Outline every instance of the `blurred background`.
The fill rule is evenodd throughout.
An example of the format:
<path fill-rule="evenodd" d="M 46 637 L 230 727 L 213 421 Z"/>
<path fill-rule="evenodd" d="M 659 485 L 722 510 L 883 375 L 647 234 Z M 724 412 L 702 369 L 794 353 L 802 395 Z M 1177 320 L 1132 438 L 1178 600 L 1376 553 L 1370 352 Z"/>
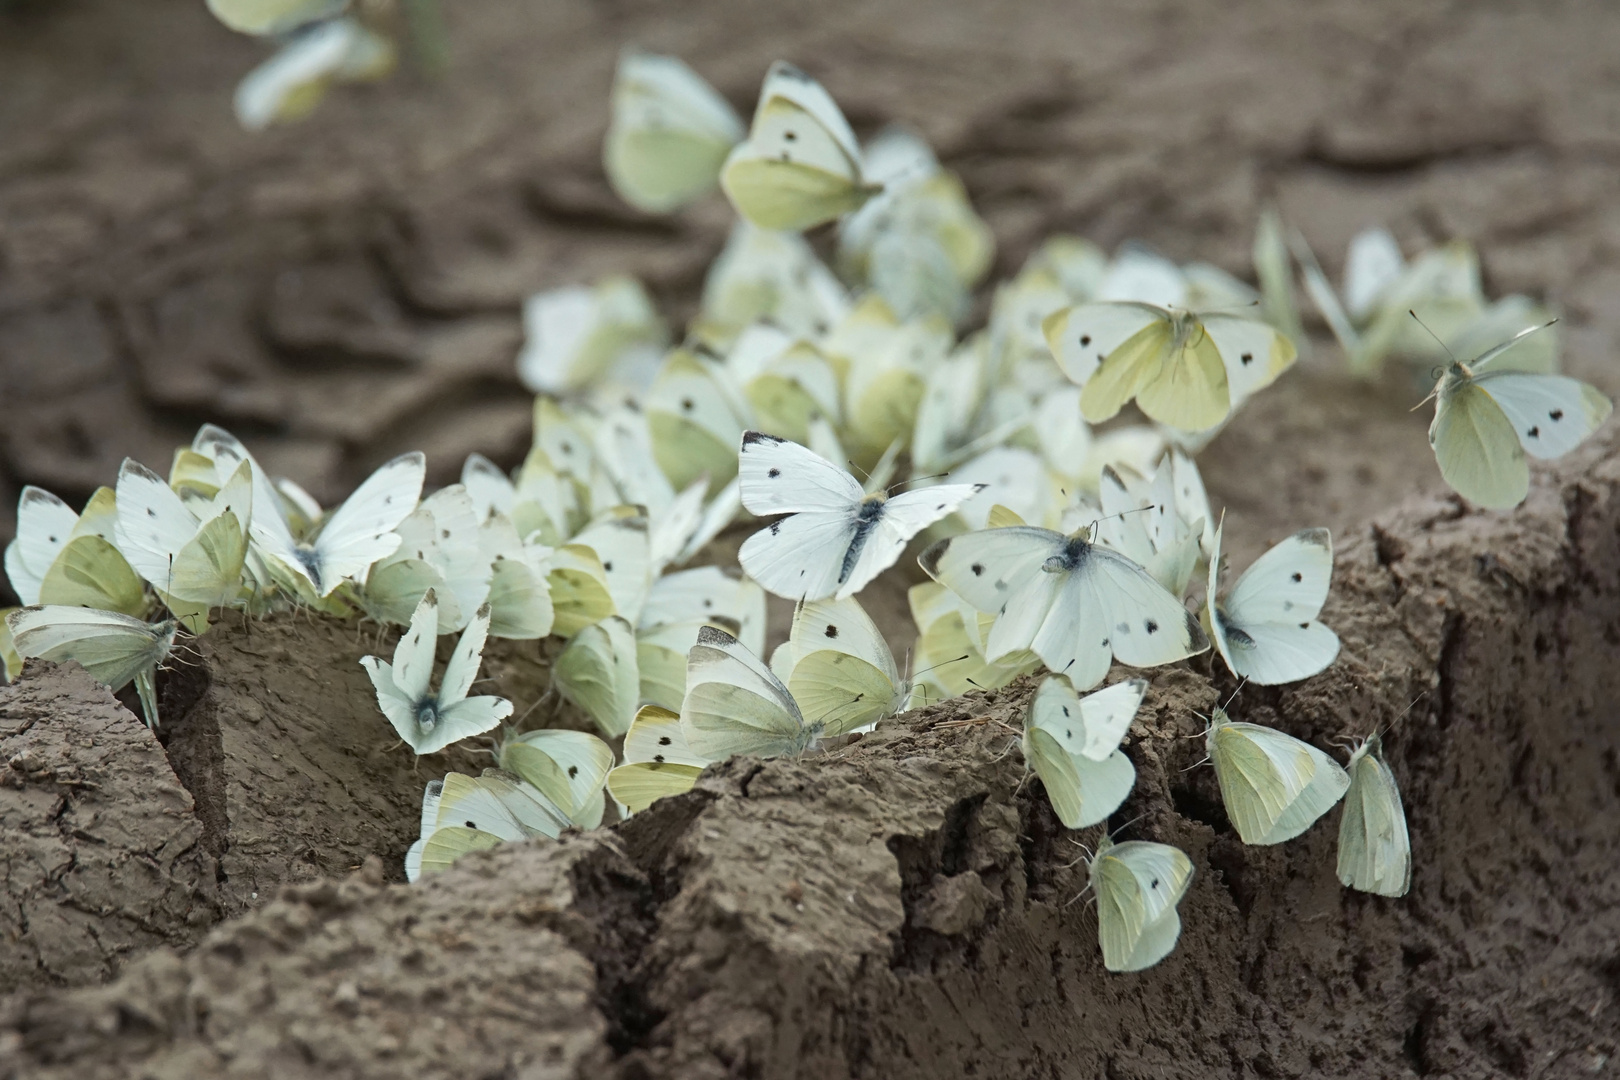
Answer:
<path fill-rule="evenodd" d="M 270 49 L 221 25 L 199 0 L 12 0 L 0 11 L 0 542 L 10 535 L 19 486 L 40 483 L 77 505 L 130 454 L 160 469 L 205 419 L 244 436 L 266 465 L 329 501 L 378 463 L 407 448 L 427 451 L 433 484 L 452 481 L 470 450 L 513 466 L 529 446 L 531 396 L 516 381 L 521 302 L 529 293 L 618 271 L 639 275 L 677 326 L 694 311 L 705 268 L 724 242 L 732 211 L 718 194 L 671 219 L 642 216 L 612 195 L 599 162 L 614 62 L 626 43 L 684 57 L 747 116 L 768 63 L 786 57 L 822 80 L 863 137 L 898 119 L 917 127 L 964 182 L 999 241 L 993 280 L 1010 274 L 1046 234 L 1071 230 L 1106 246 L 1141 238 L 1178 262 L 1204 258 L 1248 279 L 1255 217 L 1269 201 L 1306 234 L 1334 275 L 1352 233 L 1384 223 L 1409 250 L 1460 236 L 1479 245 L 1489 294 L 1528 292 L 1565 312 L 1564 368 L 1614 393 L 1620 293 L 1620 7 L 1608 3 L 1468 4 L 1422 0 L 936 4 L 905 0 L 793 4 L 495 0 L 445 5 L 444 70 L 434 79 L 409 66 L 381 83 L 336 88 L 305 121 L 247 133 L 231 113 L 233 87 Z M 1395 462 L 1378 499 L 1397 494 L 1433 464 Z"/>

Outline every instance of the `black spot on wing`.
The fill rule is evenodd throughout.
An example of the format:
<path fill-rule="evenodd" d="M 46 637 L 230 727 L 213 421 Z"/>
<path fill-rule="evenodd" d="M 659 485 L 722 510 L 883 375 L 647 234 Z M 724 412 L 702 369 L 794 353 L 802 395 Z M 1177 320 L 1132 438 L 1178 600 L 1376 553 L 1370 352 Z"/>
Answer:
<path fill-rule="evenodd" d="M 570 779 L 576 778 L 578 774 L 578 765 L 574 766 L 570 766 L 568 770 L 568 775 Z"/>
<path fill-rule="evenodd" d="M 757 431 L 745 431 L 742 437 L 742 451 L 746 452 L 748 448 L 756 444 L 763 444 L 767 446 L 773 446 L 780 445 L 783 440 L 773 436 Z"/>
<path fill-rule="evenodd" d="M 478 828 L 474 820 L 464 820 L 464 826 L 469 829 L 477 830 Z"/>
<path fill-rule="evenodd" d="M 1302 582 L 1302 574 L 1299 572 L 1294 572 L 1291 576 L 1291 580 L 1296 583 Z"/>
<path fill-rule="evenodd" d="M 613 569 L 613 563 L 610 561 L 606 561 L 602 564 L 605 572 L 611 572 Z"/>
<path fill-rule="evenodd" d="M 838 635 L 838 629 L 836 625 L 828 624 L 824 632 L 825 636 L 830 639 L 836 639 Z"/>
<path fill-rule="evenodd" d="M 1089 346 L 1092 340 L 1090 334 L 1082 334 L 1079 341 L 1080 345 L 1083 347 Z"/>
<path fill-rule="evenodd" d="M 984 566 L 980 563 L 975 563 L 970 566 L 971 572 L 977 577 L 982 575 L 984 571 Z"/>
<path fill-rule="evenodd" d="M 1526 435 L 1531 438 L 1539 438 L 1539 426 L 1531 426 Z"/>
<path fill-rule="evenodd" d="M 667 736 L 659 737 L 658 745 L 665 746 L 672 744 L 672 739 Z"/>
<path fill-rule="evenodd" d="M 1241 355 L 1240 360 L 1243 365 L 1247 366 L 1252 363 L 1254 358 L 1252 352 L 1246 352 Z"/>
<path fill-rule="evenodd" d="M 781 526 L 781 520 L 770 523 L 769 532 L 774 536 L 779 534 Z"/>
<path fill-rule="evenodd" d="M 1562 420 L 1564 416 L 1564 411 L 1561 409 L 1553 409 L 1548 414 L 1549 418 L 1555 422 Z"/>
<path fill-rule="evenodd" d="M 767 476 L 772 479 L 778 478 L 781 474 L 780 469 L 773 467 L 767 471 Z"/>
<path fill-rule="evenodd" d="M 1144 628 L 1149 635 L 1155 634 L 1159 629 L 1159 624 L 1155 621 L 1151 619 L 1144 620 Z"/>

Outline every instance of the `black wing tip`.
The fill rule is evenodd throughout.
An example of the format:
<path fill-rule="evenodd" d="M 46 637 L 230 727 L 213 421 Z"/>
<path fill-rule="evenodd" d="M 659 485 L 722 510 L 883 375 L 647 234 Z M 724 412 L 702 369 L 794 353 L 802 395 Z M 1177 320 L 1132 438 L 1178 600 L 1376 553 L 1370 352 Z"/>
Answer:
<path fill-rule="evenodd" d="M 952 538 L 947 538 L 936 542 L 921 553 L 918 558 L 918 562 L 922 569 L 932 577 L 936 577 L 936 571 L 940 560 L 944 555 L 952 542 Z"/>
<path fill-rule="evenodd" d="M 750 446 L 761 443 L 770 446 L 780 445 L 785 440 L 756 430 L 748 430 L 743 433 L 741 440 L 741 449 L 745 451 Z"/>
<path fill-rule="evenodd" d="M 719 628 L 705 624 L 699 628 L 696 644 L 703 645 L 725 647 L 737 644 L 737 639 Z"/>
<path fill-rule="evenodd" d="M 1295 534 L 1295 538 L 1303 543 L 1332 550 L 1331 530 L 1326 527 L 1316 527 L 1301 530 Z"/>

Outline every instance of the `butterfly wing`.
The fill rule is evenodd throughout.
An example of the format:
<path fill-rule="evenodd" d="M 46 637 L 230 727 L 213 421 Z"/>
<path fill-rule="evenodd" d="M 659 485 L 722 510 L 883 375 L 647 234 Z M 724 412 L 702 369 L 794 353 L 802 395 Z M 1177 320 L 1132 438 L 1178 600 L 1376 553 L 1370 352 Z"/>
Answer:
<path fill-rule="evenodd" d="M 447 707 L 439 708 L 435 728 L 414 748 L 419 755 L 435 753 L 461 740 L 488 732 L 513 713 L 513 704 L 508 700 L 494 695 L 481 695 L 464 698 Z"/>
<path fill-rule="evenodd" d="M 1464 378 L 1457 381 L 1448 373 L 1437 397 L 1436 413 L 1428 436 L 1445 482 L 1462 496 L 1486 508 L 1512 508 L 1522 502 L 1528 493 L 1529 473 L 1525 450 L 1512 422 L 1497 401 L 1473 380 Z"/>
<path fill-rule="evenodd" d="M 562 695 L 586 712 L 609 739 L 623 735 L 632 721 L 640 696 L 640 680 L 634 631 L 625 619 L 615 616 L 579 630 L 553 664 L 552 683 Z"/>
<path fill-rule="evenodd" d="M 1128 368 L 1121 366 L 1118 387 L 1134 386 L 1138 407 L 1150 418 L 1183 431 L 1203 431 L 1220 423 L 1230 413 L 1232 397 L 1226 368 L 1215 340 L 1207 333 L 1194 328 L 1178 348 L 1174 338 L 1167 338 L 1160 352 L 1162 360 L 1156 364 L 1150 356 Z M 1081 407 L 1086 408 L 1086 396 L 1083 391 Z M 1086 419 L 1096 421 L 1089 408 Z"/>
<path fill-rule="evenodd" d="M 1511 371 L 1494 371 L 1475 375 L 1474 385 L 1489 395 L 1514 427 L 1522 447 L 1530 455 L 1542 460 L 1558 458 L 1572 450 L 1594 432 L 1610 416 L 1612 405 L 1608 398 L 1589 385 L 1565 376 L 1523 373 Z"/>
<path fill-rule="evenodd" d="M 1350 784 L 1345 796 L 1339 834 L 1337 873 L 1345 886 L 1380 895 L 1401 896 L 1409 890 L 1411 873 L 1410 842 L 1401 799 L 1392 773 L 1377 751 L 1375 738 L 1357 749 L 1349 763 Z"/>
<path fill-rule="evenodd" d="M 757 515 L 786 514 L 808 512 L 853 514 L 865 495 L 861 486 L 848 472 L 797 443 L 750 430 L 742 435 L 738 465 L 742 501 L 745 508 Z"/>
<path fill-rule="evenodd" d="M 817 735 L 807 724 L 787 688 L 756 656 L 741 647 L 731 635 L 706 625 L 688 655 L 687 687 L 681 710 L 681 725 L 691 749 L 710 760 L 720 760 L 736 754 L 748 753 L 769 756 L 798 753 Z"/>
<path fill-rule="evenodd" d="M 40 602 L 40 588 L 44 578 L 71 537 L 79 520 L 79 515 L 57 496 L 43 489 L 26 485 L 19 499 L 16 537 L 7 547 L 5 553 L 5 570 L 14 590 L 24 605 L 34 605 Z"/>
<path fill-rule="evenodd" d="M 518 824 L 525 836 L 543 835 L 555 839 L 571 824 L 570 818 L 543 793 L 517 775 L 500 768 L 486 768 L 476 780 L 478 786 L 493 795 Z"/>
<path fill-rule="evenodd" d="M 858 556 L 836 591 L 839 599 L 851 597 L 860 591 L 880 573 L 896 562 L 911 539 L 928 526 L 948 516 L 985 487 L 982 483 L 935 486 L 898 495 L 886 501 L 876 522 L 867 533 Z"/>
<path fill-rule="evenodd" d="M 1145 349 L 1150 341 L 1159 341 L 1156 326 L 1168 333 L 1167 312 L 1152 305 L 1130 302 L 1097 302 L 1078 304 L 1058 311 L 1043 320 L 1042 329 L 1052 355 L 1072 382 L 1083 387 L 1094 377 L 1104 363 L 1117 353 L 1121 361 Z M 1115 406 L 1115 411 L 1129 399 L 1128 395 Z"/>
<path fill-rule="evenodd" d="M 163 479 L 133 459 L 125 459 L 120 470 L 117 486 L 117 544 L 135 571 L 160 588 L 167 588 L 171 578 L 174 559 L 198 531 L 198 521 Z"/>
<path fill-rule="evenodd" d="M 601 563 L 609 593 L 613 600 L 616 613 L 633 624 L 638 620 L 652 578 L 648 519 L 643 513 L 620 513 L 603 516 L 572 539 L 571 544 L 587 547 L 596 553 Z"/>
<path fill-rule="evenodd" d="M 1349 785 L 1349 776 L 1341 766 L 1325 753 L 1310 745 L 1301 743 L 1312 758 L 1314 769 L 1310 782 L 1302 793 L 1285 810 L 1266 837 L 1265 843 L 1279 843 L 1300 835 L 1344 796 Z"/>
<path fill-rule="evenodd" d="M 1301 531 L 1276 545 L 1255 561 L 1230 590 L 1222 606 L 1229 621 L 1243 628 L 1256 623 L 1294 624 L 1314 619 L 1319 613 L 1329 592 L 1333 562 L 1331 534 L 1327 528 L 1314 528 Z"/>
<path fill-rule="evenodd" d="M 689 203 L 713 187 L 726 154 L 746 133 L 741 120 L 725 99 L 678 58 L 628 51 L 620 57 L 612 96 L 613 118 L 604 147 L 604 165 L 615 190 L 632 205 L 650 213 L 667 213 Z"/>
<path fill-rule="evenodd" d="M 116 692 L 144 673 L 149 673 L 166 659 L 173 645 L 177 626 L 172 620 L 153 625 L 117 612 L 61 606 L 19 608 L 6 617 L 18 655 L 56 662 L 74 660 L 98 682 Z"/>
<path fill-rule="evenodd" d="M 1195 616 L 1188 612 L 1177 597 L 1169 592 L 1141 567 L 1122 555 L 1094 545 L 1090 549 L 1090 557 L 1073 573 L 1094 582 L 1095 594 L 1105 613 L 1109 644 L 1116 659 L 1135 667 L 1150 667 L 1174 662 L 1208 649 L 1209 643 Z"/>
<path fill-rule="evenodd" d="M 824 88 L 792 65 L 777 61 L 767 75 L 747 140 L 732 149 L 721 171 L 721 184 L 741 215 L 760 228 L 798 232 L 859 207 L 874 193 L 861 182 L 859 149 L 846 120 Z"/>
<path fill-rule="evenodd" d="M 839 590 L 847 555 L 856 535 L 857 525 L 852 511 L 802 512 L 776 521 L 748 538 L 739 549 L 738 560 L 747 575 L 772 594 L 792 599 L 813 599 L 831 596 Z"/>
<path fill-rule="evenodd" d="M 1189 886 L 1194 868 L 1185 854 L 1172 846 L 1141 841 L 1105 846 L 1093 862 L 1092 881 L 1098 897 L 1099 940 L 1107 970 L 1124 972 L 1142 970 L 1159 962 L 1172 950 L 1179 937 L 1180 923 L 1176 907 Z"/>
<path fill-rule="evenodd" d="M 1300 797 L 1315 777 L 1316 763 L 1305 744 L 1282 733 L 1257 725 L 1227 722 L 1220 713 L 1207 741 L 1227 813 L 1244 844 L 1263 844 L 1275 842 L 1267 838 L 1288 807 Z"/>
<path fill-rule="evenodd" d="M 936 542 L 919 556 L 919 565 L 933 578 L 981 612 L 998 615 L 1011 597 L 1042 571 L 1042 566 L 1047 559 L 1062 550 L 1065 540 L 1063 534 L 1043 528 L 1022 526 L 981 530 Z"/>
<path fill-rule="evenodd" d="M 427 697 L 435 656 L 438 632 L 438 606 L 436 594 L 430 590 L 423 597 L 413 614 L 409 625 L 397 643 L 393 659 L 394 681 L 401 694 L 413 702 L 421 702 Z"/>
<path fill-rule="evenodd" d="M 1233 315 L 1201 314 L 1199 320 L 1218 351 L 1226 373 L 1231 403 L 1235 406 L 1270 384 L 1297 360 L 1297 349 L 1289 339 L 1268 323 Z"/>
<path fill-rule="evenodd" d="M 1066 828 L 1083 828 L 1103 821 L 1124 803 L 1135 783 L 1135 768 L 1127 756 L 1116 750 L 1098 761 L 1069 754 L 1045 727 L 1031 727 L 1026 733 L 1024 742 L 1026 757 L 1042 780 L 1054 810 Z"/>
<path fill-rule="evenodd" d="M 118 612 L 136 617 L 145 612 L 147 601 L 144 585 L 115 546 L 98 535 L 81 535 L 72 540 L 62 549 L 38 586 L 34 596 L 41 604 L 85 607 Z"/>
<path fill-rule="evenodd" d="M 394 530 L 417 507 L 425 476 L 425 456 L 420 451 L 399 455 L 379 468 L 328 518 L 313 546 L 320 596 L 329 595 L 344 578 L 363 583 L 366 572 L 372 564 L 392 553 L 401 543 Z"/>
<path fill-rule="evenodd" d="M 376 656 L 365 656 L 359 661 L 372 682 L 380 710 L 399 736 L 418 753 L 421 736 L 418 723 L 419 698 L 409 697 L 400 690 L 395 680 L 397 674 L 394 666 Z"/>

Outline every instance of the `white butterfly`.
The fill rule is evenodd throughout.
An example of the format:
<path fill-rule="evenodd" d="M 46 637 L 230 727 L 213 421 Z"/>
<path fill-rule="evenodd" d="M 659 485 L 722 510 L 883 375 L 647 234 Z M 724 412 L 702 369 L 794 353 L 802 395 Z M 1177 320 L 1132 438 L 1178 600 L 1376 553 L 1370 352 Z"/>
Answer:
<path fill-rule="evenodd" d="M 1149 418 L 1187 432 L 1203 431 L 1222 422 L 1236 405 L 1277 378 L 1298 356 L 1292 343 L 1267 324 L 1233 315 L 1168 309 L 1138 302 L 1099 302 L 1072 306 L 1049 317 L 1042 326 L 1054 357 L 1071 380 L 1082 387 L 1081 407 L 1086 420 L 1097 424 L 1112 417 L 1132 398 Z"/>
<path fill-rule="evenodd" d="M 1192 881 L 1193 867 L 1187 855 L 1173 846 L 1143 841 L 1116 844 L 1104 836 L 1088 866 L 1090 883 L 1098 899 L 1098 932 L 1106 969 L 1117 972 L 1139 971 L 1152 966 L 1169 954 L 1178 940 L 1181 927 L 1177 906 Z"/>
<path fill-rule="evenodd" d="M 401 737 L 419 756 L 434 753 L 457 741 L 488 731 L 512 713 L 512 702 L 493 696 L 467 696 L 478 675 L 489 624 L 488 607 L 481 608 L 463 633 L 447 665 L 438 694 L 429 693 L 438 633 L 438 614 L 436 597 L 432 591 L 426 593 L 396 647 L 392 665 L 372 655 L 360 659 L 375 688 L 379 707 Z"/>
<path fill-rule="evenodd" d="M 800 235 L 757 228 L 742 218 L 735 224 L 724 249 L 710 266 L 705 277 L 700 315 L 694 328 L 694 337 L 717 350 L 723 350 L 745 327 L 765 320 L 794 336 L 811 342 L 823 339 L 850 313 L 850 299 L 843 285 Z"/>
<path fill-rule="evenodd" d="M 243 461 L 211 501 L 195 499 L 196 514 L 158 475 L 131 459 L 124 460 L 118 479 L 115 535 L 118 547 L 133 569 L 171 600 L 205 607 L 233 601 L 239 591 L 254 500 L 252 466 Z"/>
<path fill-rule="evenodd" d="M 408 881 L 415 882 L 422 874 L 441 872 L 463 854 L 539 835 L 556 838 L 571 822 L 542 792 L 513 774 L 497 769 L 488 769 L 478 778 L 455 772 L 426 786 L 422 808 L 420 837 L 405 856 L 405 870 Z"/>
<path fill-rule="evenodd" d="M 625 737 L 624 764 L 610 771 L 606 782 L 608 791 L 632 813 L 639 813 L 656 800 L 690 790 L 709 759 L 696 753 L 688 744 L 678 713 L 649 704 L 638 712 Z"/>
<path fill-rule="evenodd" d="M 1204 519 L 1186 520 L 1179 511 L 1174 470 L 1166 458 L 1150 480 L 1144 480 L 1124 466 L 1103 468 L 1100 486 L 1101 515 L 1096 523 L 1099 541 L 1143 566 L 1160 584 L 1177 597 L 1184 595 L 1200 555 Z"/>
<path fill-rule="evenodd" d="M 724 157 L 746 134 L 744 125 L 728 102 L 679 58 L 627 50 L 620 55 L 612 93 L 612 119 L 604 146 L 604 166 L 614 190 L 631 205 L 651 213 L 669 213 L 691 202 L 715 186 Z"/>
<path fill-rule="evenodd" d="M 744 647 L 757 655 L 765 648 L 766 595 L 758 585 L 736 572 L 712 565 L 666 575 L 655 581 L 637 629 L 637 664 L 641 678 L 641 700 L 676 711 L 684 698 L 688 651 L 695 643 L 701 626 L 715 625 L 736 636 Z"/>
<path fill-rule="evenodd" d="M 832 734 L 869 729 L 879 721 L 905 710 L 910 694 L 910 683 L 901 677 L 891 650 L 877 627 L 855 599 L 805 601 L 796 610 L 790 637 L 772 656 L 772 669 L 786 685 L 803 713 L 806 723 Z"/>
<path fill-rule="evenodd" d="M 1148 683 L 1141 679 L 1126 680 L 1081 698 L 1067 679 L 1056 674 L 1043 680 L 1029 706 L 1022 743 L 1025 757 L 1042 780 L 1055 812 L 1066 828 L 1078 829 L 1103 821 L 1125 801 L 1135 783 L 1135 766 L 1118 748 L 1146 694 Z"/>
<path fill-rule="evenodd" d="M 861 154 L 852 130 L 830 95 L 816 81 L 789 63 L 777 60 L 766 75 L 747 139 L 732 149 L 721 170 L 721 185 L 740 215 L 761 228 L 788 231 L 801 231 L 856 209 L 881 189 L 863 180 Z"/>
<path fill-rule="evenodd" d="M 1529 473 L 1527 455 L 1546 460 L 1564 456 L 1592 434 L 1613 411 L 1610 400 L 1591 386 L 1569 377 L 1507 370 L 1482 370 L 1528 335 L 1545 327 L 1532 327 L 1465 364 L 1457 360 L 1448 364 L 1433 392 L 1437 408 L 1428 434 L 1444 479 L 1459 495 L 1487 508 L 1512 508 L 1528 495 Z"/>
<path fill-rule="evenodd" d="M 918 559 L 925 571 L 982 612 L 997 616 L 986 641 L 985 657 L 991 661 L 1024 649 L 1035 651 L 1053 672 L 1065 675 L 1077 689 L 1088 689 L 1102 682 L 1113 657 L 1138 668 L 1170 663 L 1208 649 L 1208 641 L 1194 616 L 1134 561 L 1093 543 L 1087 526 L 1069 535 L 1041 528 L 1021 526 L 980 531 L 937 542 Z"/>
<path fill-rule="evenodd" d="M 615 616 L 579 630 L 570 640 L 553 664 L 552 683 L 559 693 L 589 715 L 607 738 L 621 737 L 628 728 L 639 703 L 640 687 L 636 637 L 630 624 L 622 617 Z"/>
<path fill-rule="evenodd" d="M 1209 631 L 1223 659 L 1235 674 L 1261 685 L 1276 685 L 1305 679 L 1326 669 L 1337 657 L 1340 642 L 1335 633 L 1316 619 L 1328 594 L 1333 563 L 1331 535 L 1326 528 L 1305 529 L 1273 547 L 1250 566 L 1221 601 L 1217 596 L 1222 530 L 1217 528 L 1209 568 L 1206 605 Z"/>
<path fill-rule="evenodd" d="M 331 83 L 376 79 L 386 74 L 394 65 L 394 49 L 391 42 L 354 19 L 344 17 L 292 30 L 280 49 L 241 80 L 234 94 L 235 114 L 243 127 L 256 132 L 275 122 L 296 119 L 310 111 Z"/>
<path fill-rule="evenodd" d="M 17 535 L 5 550 L 5 570 L 14 590 L 25 605 L 54 604 L 89 607 L 140 617 L 150 605 L 145 586 L 116 546 L 116 498 L 111 488 L 99 488 L 88 502 L 82 515 L 74 512 L 57 496 L 37 487 L 25 486 L 18 501 Z"/>
<path fill-rule="evenodd" d="M 704 625 L 689 653 L 685 695 L 680 711 L 681 728 L 691 749 L 709 761 L 719 761 L 737 754 L 752 754 L 764 757 L 799 754 L 814 745 L 824 732 L 808 724 L 792 694 L 758 657 L 742 647 L 729 633 Z"/>
<path fill-rule="evenodd" d="M 1299 836 L 1343 796 L 1350 783 L 1346 771 L 1322 751 L 1294 737 L 1265 726 L 1231 721 L 1223 709 L 1215 708 L 1206 737 L 1206 749 L 1213 762 L 1227 813 L 1244 844 L 1271 845 Z"/>
<path fill-rule="evenodd" d="M 1411 883 L 1411 849 L 1405 814 L 1394 776 L 1382 754 L 1381 741 L 1375 734 L 1355 748 L 1346 767 L 1350 777 L 1340 824 L 1337 866 L 1340 882 L 1358 890 L 1391 897 L 1406 895 Z"/>
<path fill-rule="evenodd" d="M 330 595 L 345 578 L 363 585 L 370 566 L 393 552 L 402 541 L 394 530 L 417 506 L 425 475 L 425 457 L 420 451 L 402 454 L 377 469 L 340 507 L 327 516 L 313 542 L 296 539 L 280 510 L 275 490 L 262 470 L 238 440 L 223 430 L 209 425 L 200 430 L 193 447 L 217 460 L 224 459 L 231 470 L 244 460 L 252 465 L 255 512 L 250 530 L 254 546 L 288 584 L 311 591 L 319 599 Z"/>
<path fill-rule="evenodd" d="M 867 495 L 854 477 L 804 447 L 753 431 L 743 434 L 739 462 L 743 505 L 757 515 L 789 514 L 744 541 L 738 556 L 745 571 L 768 591 L 795 600 L 851 597 L 897 560 L 912 536 L 947 516 L 980 489 L 980 485 L 941 485 L 889 497 L 880 492 Z"/>
<path fill-rule="evenodd" d="M 525 341 L 517 361 L 519 378 L 531 392 L 559 395 L 574 393 L 615 375 L 630 374 L 629 384 L 644 384 L 637 374 L 650 378 L 669 336 L 668 329 L 641 283 L 628 275 L 612 275 L 590 286 L 569 286 L 530 296 L 523 306 Z"/>
<path fill-rule="evenodd" d="M 179 624 L 174 619 L 152 624 L 117 612 L 54 605 L 13 610 L 6 618 L 15 648 L 21 657 L 34 657 L 55 662 L 71 660 L 80 664 L 95 680 L 115 692 L 134 681 L 148 725 L 155 729 L 159 722 L 154 674 L 172 650 Z"/>
<path fill-rule="evenodd" d="M 614 765 L 614 752 L 604 741 L 586 732 L 548 728 L 505 738 L 497 750 L 497 760 L 502 768 L 520 777 L 540 791 L 578 827 L 590 829 L 601 825 L 605 807 L 603 788 L 607 775 Z"/>

